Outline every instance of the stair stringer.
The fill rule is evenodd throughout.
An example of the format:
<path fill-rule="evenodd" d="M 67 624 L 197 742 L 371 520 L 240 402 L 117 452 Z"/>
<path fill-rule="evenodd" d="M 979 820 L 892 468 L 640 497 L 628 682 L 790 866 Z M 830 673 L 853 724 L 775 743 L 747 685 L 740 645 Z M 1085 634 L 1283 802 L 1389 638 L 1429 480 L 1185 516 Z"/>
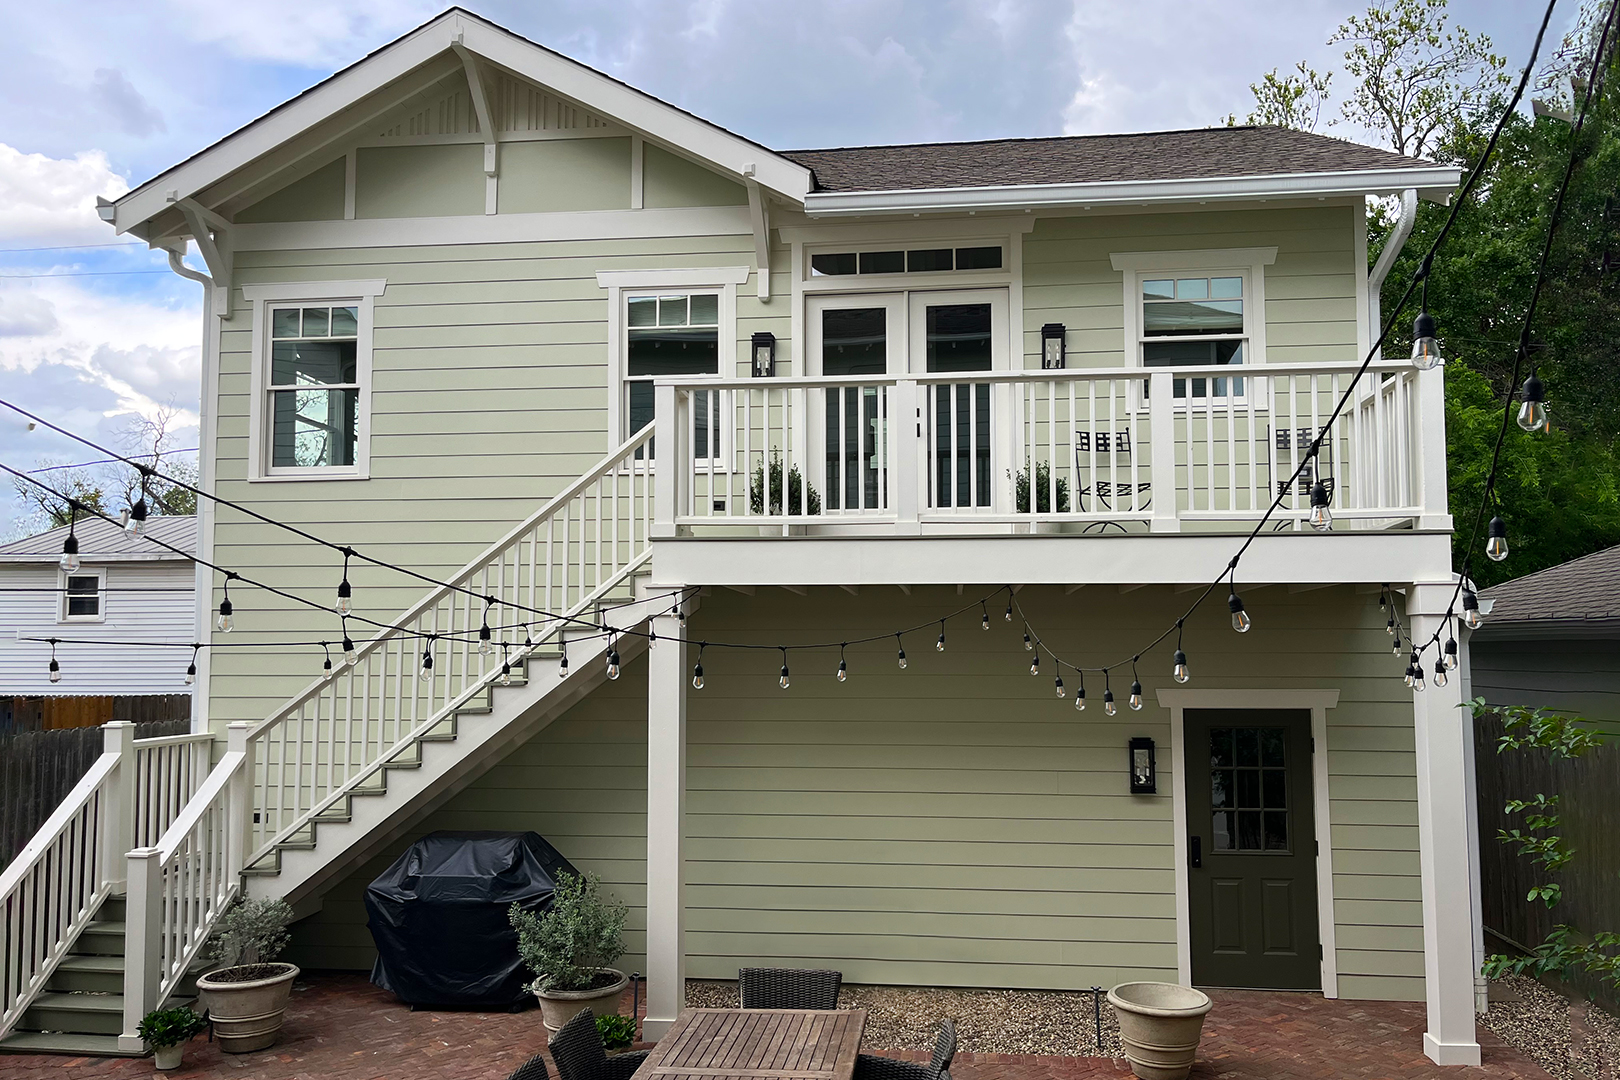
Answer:
<path fill-rule="evenodd" d="M 419 740 L 420 767 L 388 771 L 386 792 L 351 797 L 349 819 L 321 821 L 315 827 L 313 845 L 280 847 L 278 873 L 244 876 L 245 893 L 256 899 L 282 898 L 301 916 L 318 909 L 321 896 L 348 873 L 364 863 L 494 767 L 504 757 L 607 681 L 604 660 L 608 644 L 598 636 L 569 641 L 570 673 L 565 680 L 557 675 L 558 660 L 531 656 L 524 686 L 491 687 L 490 711 L 458 714 L 455 738 L 442 741 Z M 625 629 L 639 628 L 649 617 L 669 611 L 673 594 L 660 590 L 654 595 L 613 609 L 613 624 Z M 618 639 L 621 664 L 646 652 L 647 639 L 637 636 Z"/>

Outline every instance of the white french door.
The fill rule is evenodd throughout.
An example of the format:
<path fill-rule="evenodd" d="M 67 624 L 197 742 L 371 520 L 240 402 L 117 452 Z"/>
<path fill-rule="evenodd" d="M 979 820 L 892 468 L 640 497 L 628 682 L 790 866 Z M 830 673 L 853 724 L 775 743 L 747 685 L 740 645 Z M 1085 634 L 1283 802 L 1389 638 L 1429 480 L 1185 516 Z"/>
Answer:
<path fill-rule="evenodd" d="M 812 392 L 808 404 L 812 452 L 825 511 L 828 515 L 886 513 L 891 507 L 889 423 L 892 399 L 887 385 L 849 385 Z M 894 375 L 905 371 L 906 325 L 904 293 L 810 297 L 807 313 L 809 375 L 830 377 Z"/>
<path fill-rule="evenodd" d="M 1005 407 L 1005 390 L 987 381 L 973 381 L 971 373 L 1004 370 L 1010 366 L 1007 324 L 1008 296 L 1003 288 L 909 293 L 908 371 L 916 375 L 963 374 L 962 380 L 928 381 L 919 386 L 919 431 L 924 443 L 920 461 L 926 463 L 922 505 L 931 510 L 986 512 L 994 508 L 998 457 L 994 444 L 998 425 L 991 423 L 994 412 Z"/>

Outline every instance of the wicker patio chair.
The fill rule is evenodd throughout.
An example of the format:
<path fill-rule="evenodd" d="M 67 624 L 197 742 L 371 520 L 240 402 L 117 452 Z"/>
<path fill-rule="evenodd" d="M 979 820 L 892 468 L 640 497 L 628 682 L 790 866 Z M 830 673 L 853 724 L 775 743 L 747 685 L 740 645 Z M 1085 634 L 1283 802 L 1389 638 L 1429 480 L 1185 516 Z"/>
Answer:
<path fill-rule="evenodd" d="M 550 1037 L 548 1048 L 557 1068 L 560 1080 L 628 1080 L 647 1056 L 649 1051 L 626 1052 L 611 1057 L 607 1055 L 596 1026 L 596 1018 L 590 1009 L 585 1008 Z"/>
<path fill-rule="evenodd" d="M 740 1006 L 746 1009 L 805 1009 L 836 1010 L 842 977 L 841 972 L 831 970 L 754 968 L 739 969 Z"/>
<path fill-rule="evenodd" d="M 527 1060 L 511 1073 L 507 1080 L 550 1080 L 549 1070 L 542 1054 L 536 1054 Z"/>
<path fill-rule="evenodd" d="M 854 1070 L 854 1080 L 950 1080 L 949 1067 L 956 1051 L 956 1037 L 953 1020 L 945 1020 L 941 1024 L 931 1061 L 926 1065 L 875 1055 L 859 1054 Z"/>

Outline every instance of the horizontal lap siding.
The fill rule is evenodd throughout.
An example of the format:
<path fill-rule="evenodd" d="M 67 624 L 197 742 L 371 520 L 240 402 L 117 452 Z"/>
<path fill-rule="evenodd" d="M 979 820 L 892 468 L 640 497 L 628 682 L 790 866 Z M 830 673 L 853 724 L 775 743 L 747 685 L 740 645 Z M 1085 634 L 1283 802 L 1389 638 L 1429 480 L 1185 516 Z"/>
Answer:
<path fill-rule="evenodd" d="M 1122 274 L 1110 265 L 1113 253 L 1164 250 L 1278 247 L 1276 262 L 1264 269 L 1268 360 L 1279 363 L 1357 360 L 1356 277 L 1366 271 L 1355 263 L 1355 206 L 1316 207 L 1044 218 L 1024 240 L 1025 365 L 1039 367 L 1041 325 L 1054 322 L 1066 325 L 1070 367 L 1134 365 L 1124 349 Z"/>
<path fill-rule="evenodd" d="M 216 473 L 221 494 L 332 540 L 431 576 L 445 578 L 599 460 L 608 449 L 608 303 L 595 275 L 604 270 L 745 266 L 753 263 L 752 237 L 741 236 L 244 252 L 237 256 L 236 285 L 385 278 L 388 288 L 375 302 L 369 480 L 247 484 L 253 310 L 237 291 L 232 318 L 222 324 Z M 338 582 L 341 557 L 270 527 L 223 510 L 215 532 L 214 561 L 327 605 Z M 216 730 L 232 719 L 260 719 L 302 687 L 320 668 L 318 648 L 220 651 L 213 664 L 211 718 Z M 231 590 L 239 624 L 232 641 L 336 637 L 337 619 L 240 584 Z M 387 622 L 421 598 L 427 587 L 403 575 L 358 563 L 349 570 L 359 614 Z M 791 336 L 785 301 L 762 306 L 751 282 L 738 288 L 738 337 L 768 328 L 785 341 Z M 787 254 L 773 255 L 781 287 L 786 289 Z M 356 639 L 375 629 L 352 622 Z"/>
<path fill-rule="evenodd" d="M 776 654 L 707 650 L 705 690 L 689 692 L 687 891 L 689 975 L 724 979 L 750 964 L 834 966 L 855 982 L 1074 989 L 1140 978 L 1175 979 L 1175 910 L 1169 714 L 1153 703 L 1155 690 L 1171 684 L 1162 646 L 1139 665 L 1149 705 L 1109 719 L 1101 711 L 1102 681 L 1088 676 L 1089 709 L 1082 714 L 1054 696 L 1049 660 L 1032 679 L 1019 631 L 992 602 L 992 631 L 980 631 L 976 611 L 949 623 L 945 655 L 932 649 L 937 623 L 905 637 L 909 669 L 898 671 L 892 640 L 848 647 L 849 682 L 834 681 L 838 649 L 791 655 L 792 689 L 778 689 Z M 1279 589 L 1256 590 L 1249 601 L 1256 628 L 1242 639 L 1230 632 L 1224 611 L 1206 605 L 1187 625 L 1186 642 L 1197 688 L 1338 687 L 1328 738 L 1341 991 L 1348 996 L 1421 998 L 1422 966 L 1410 697 L 1394 673 L 1375 600 L 1343 588 L 1293 596 Z M 632 907 L 628 970 L 644 963 L 645 665 L 639 662 L 454 798 L 420 827 L 539 830 L 582 868 L 597 870 Z M 693 637 L 744 642 L 843 640 L 926 623 L 972 600 L 947 589 L 864 590 L 857 596 L 816 588 L 806 598 L 763 589 L 753 599 L 717 589 L 690 623 Z M 1189 599 L 1159 588 L 1134 591 L 1026 589 L 1018 597 L 1032 620 L 1067 659 L 1118 660 L 1119 643 L 1146 640 L 1183 611 Z M 1125 794 L 1126 741 L 1147 734 L 1159 744 L 1160 796 Z M 336 933 L 347 901 L 332 900 L 301 932 L 309 942 Z M 381 859 L 339 889 L 346 897 L 387 864 Z M 1127 670 L 1114 680 L 1121 699 L 1130 680 Z M 340 955 L 311 947 L 314 960 Z"/>

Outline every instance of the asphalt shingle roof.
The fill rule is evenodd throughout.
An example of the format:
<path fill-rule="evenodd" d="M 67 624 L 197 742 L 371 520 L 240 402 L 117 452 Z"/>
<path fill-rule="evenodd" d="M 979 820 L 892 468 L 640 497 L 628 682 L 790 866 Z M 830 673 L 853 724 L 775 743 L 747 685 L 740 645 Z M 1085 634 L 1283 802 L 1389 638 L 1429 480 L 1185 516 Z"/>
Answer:
<path fill-rule="evenodd" d="M 1497 628 L 1509 623 L 1544 622 L 1579 623 L 1620 619 L 1620 544 L 1601 551 L 1483 590 L 1479 596 L 1496 601 L 1486 621 L 1486 628 Z"/>
<path fill-rule="evenodd" d="M 138 558 L 179 559 L 178 555 L 147 540 L 147 536 L 195 556 L 197 531 L 196 516 L 157 516 L 148 520 L 143 537 L 132 538 L 115 524 L 98 518 L 78 521 L 73 529 L 79 543 L 81 559 L 86 563 Z M 61 527 L 0 546 L 0 557 L 25 557 L 35 557 L 54 560 L 61 556 L 63 542 L 69 531 L 67 527 Z"/>
<path fill-rule="evenodd" d="M 817 192 L 842 192 L 1215 178 L 1433 167 L 1434 163 L 1318 134 L 1272 126 L 1241 126 L 1143 133 L 782 151 L 782 155 L 814 171 Z"/>

